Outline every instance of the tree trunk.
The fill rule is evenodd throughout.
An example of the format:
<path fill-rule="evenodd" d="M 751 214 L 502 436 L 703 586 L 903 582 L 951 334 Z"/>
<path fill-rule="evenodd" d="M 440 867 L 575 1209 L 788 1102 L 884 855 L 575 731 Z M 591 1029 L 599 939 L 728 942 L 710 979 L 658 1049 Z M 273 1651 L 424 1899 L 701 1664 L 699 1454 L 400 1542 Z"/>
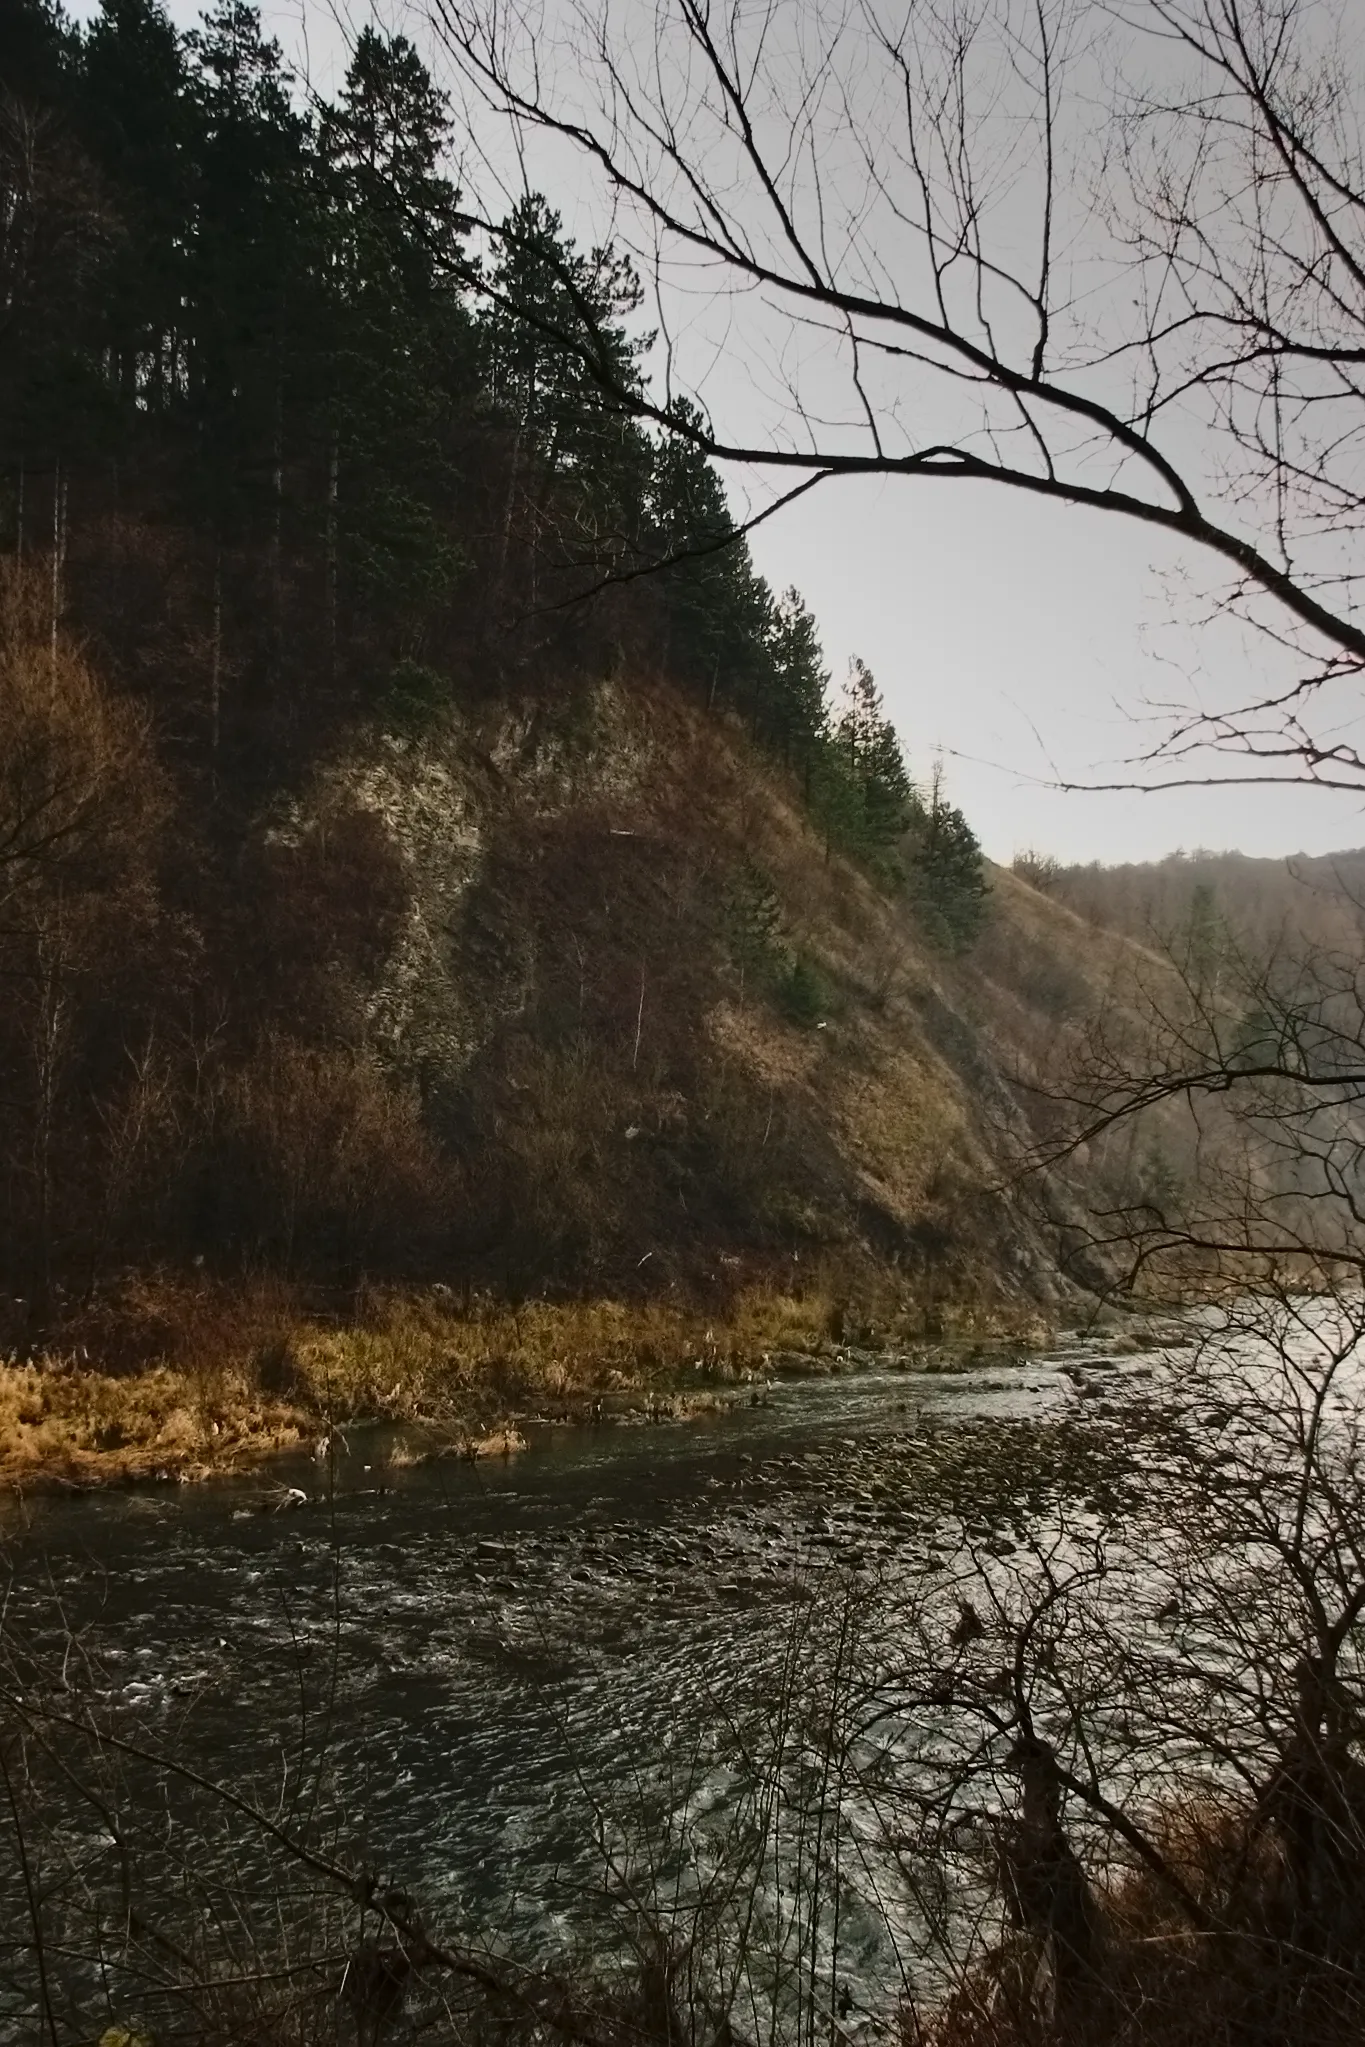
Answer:
<path fill-rule="evenodd" d="M 210 699 L 210 738 L 211 752 L 216 761 L 220 736 L 221 677 L 222 655 L 222 603 L 221 548 L 215 553 Z"/>
<path fill-rule="evenodd" d="M 59 459 L 54 470 L 51 587 L 51 687 L 55 699 L 59 627 L 62 603 L 62 569 L 65 544 L 66 504 L 66 486 Z"/>
<path fill-rule="evenodd" d="M 325 548 L 326 598 L 328 642 L 329 683 L 336 686 L 337 649 L 339 452 L 339 437 L 334 427 L 329 440 Z"/>

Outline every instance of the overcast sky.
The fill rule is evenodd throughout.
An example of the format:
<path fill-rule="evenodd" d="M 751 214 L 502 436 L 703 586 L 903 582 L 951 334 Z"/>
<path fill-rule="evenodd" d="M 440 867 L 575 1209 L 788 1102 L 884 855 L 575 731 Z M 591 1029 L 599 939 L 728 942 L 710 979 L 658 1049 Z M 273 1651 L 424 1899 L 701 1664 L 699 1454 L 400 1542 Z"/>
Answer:
<path fill-rule="evenodd" d="M 758 528 L 751 541 L 758 566 L 776 588 L 798 587 L 817 617 L 836 680 L 856 653 L 874 670 L 915 772 L 923 777 L 941 751 L 952 790 L 996 860 L 1033 846 L 1071 861 L 1153 859 L 1180 847 L 1232 847 L 1259 855 L 1322 852 L 1365 843 L 1365 817 L 1358 799 L 1288 787 L 1080 793 L 1057 784 L 1117 781 L 1160 734 L 1159 705 L 1244 695 L 1249 679 L 1276 674 L 1265 647 L 1227 624 L 1201 625 L 1202 604 L 1186 573 L 1200 570 L 1146 528 L 973 483 L 833 480 Z M 345 37 L 327 0 L 267 0 L 263 11 L 293 63 L 326 92 L 344 69 Z M 551 186 L 571 225 L 586 226 L 588 202 L 567 165 Z M 764 502 L 764 479 L 740 475 L 730 482 L 736 503 L 752 509 Z M 413 28 L 405 8 L 393 5 L 379 16 L 385 26 Z M 171 0 L 172 17 L 188 27 L 199 11 L 185 0 Z M 93 0 L 77 0 L 76 16 L 88 19 Z"/>
<path fill-rule="evenodd" d="M 1194 600 L 1179 582 L 1176 550 L 1162 551 L 1150 531 L 1095 513 L 1011 497 L 988 485 L 841 478 L 777 516 L 754 534 L 754 554 L 771 581 L 796 583 L 819 618 L 832 664 L 856 652 L 874 670 L 917 771 L 941 747 L 952 788 L 993 858 L 1006 861 L 1026 846 L 1069 860 L 1140 861 L 1197 845 L 1264 855 L 1330 851 L 1365 843 L 1359 799 L 1298 788 L 1237 788 L 1082 794 L 1059 790 L 1056 782 L 1122 781 L 1127 761 L 1151 747 L 1166 726 L 1153 707 L 1200 693 L 1224 701 L 1229 680 L 1266 669 L 1263 651 L 1229 626 L 1198 628 Z"/>

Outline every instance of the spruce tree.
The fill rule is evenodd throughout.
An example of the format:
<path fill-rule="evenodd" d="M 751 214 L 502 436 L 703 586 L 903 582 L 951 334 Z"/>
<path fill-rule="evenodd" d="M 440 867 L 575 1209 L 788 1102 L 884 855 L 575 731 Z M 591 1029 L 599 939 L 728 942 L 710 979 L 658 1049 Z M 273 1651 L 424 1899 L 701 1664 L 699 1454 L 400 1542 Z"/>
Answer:
<path fill-rule="evenodd" d="M 588 554 L 601 547 L 616 557 L 637 523 L 649 462 L 648 444 L 621 393 L 640 390 L 642 355 L 649 339 L 630 330 L 643 295 L 630 261 L 608 246 L 579 251 L 565 235 L 561 218 L 540 194 L 521 200 L 503 224 L 486 278 L 487 306 L 481 324 L 489 392 L 495 414 L 511 431 L 510 502 L 519 496 L 532 508 L 533 545 L 542 526 L 561 535 L 575 522 Z M 559 503 L 573 507 L 571 520 L 556 519 Z"/>
<path fill-rule="evenodd" d="M 46 0 L 11 0 L 5 11 L 3 74 L 0 78 L 0 453 L 13 493 L 13 532 L 31 537 L 44 499 L 49 526 L 68 469 L 87 444 L 97 443 L 106 407 L 94 336 L 98 327 L 102 280 L 119 227 L 77 130 L 74 102 L 81 43 L 63 11 Z"/>
<path fill-rule="evenodd" d="M 125 436 L 149 416 L 163 415 L 183 400 L 189 368 L 185 312 L 192 288 L 187 262 L 194 232 L 192 169 L 198 158 L 197 116 L 182 41 L 156 0 L 104 0 L 85 40 L 77 92 L 81 129 L 118 215 L 120 229 L 102 282 L 100 346 L 106 355 Z"/>
<path fill-rule="evenodd" d="M 326 505 L 324 538 L 333 580 L 343 566 L 345 583 L 390 610 L 409 611 L 445 594 L 458 572 L 461 558 L 442 515 L 459 490 L 449 446 L 453 416 L 471 399 L 474 376 L 472 326 L 460 292 L 467 273 L 457 191 L 438 169 L 452 129 L 447 105 L 409 41 L 367 29 L 361 34 L 338 103 L 324 112 L 319 141 L 320 171 L 328 209 L 327 335 L 321 370 Z"/>
<path fill-rule="evenodd" d="M 916 808 L 916 799 L 895 729 L 886 716 L 883 701 L 869 668 L 854 656 L 845 692 L 845 705 L 835 729 L 834 745 L 856 792 L 860 833 L 868 849 L 888 848 L 907 831 Z"/>
<path fill-rule="evenodd" d="M 762 713 L 766 736 L 787 762 L 809 777 L 816 752 L 825 737 L 828 721 L 826 699 L 829 679 L 815 621 L 797 591 L 790 587 L 772 608 L 769 636 L 771 660 L 770 680 Z"/>
<path fill-rule="evenodd" d="M 988 911 L 989 891 L 981 846 L 962 812 L 946 800 L 941 763 L 936 763 L 927 801 L 919 806 L 908 840 L 910 889 L 929 937 L 947 951 L 966 950 L 979 933 Z"/>
<path fill-rule="evenodd" d="M 701 416 L 684 400 L 674 410 L 681 431 L 663 433 L 655 449 L 649 487 L 644 545 L 646 560 L 661 564 L 658 576 L 670 620 L 670 658 L 704 693 L 707 704 L 728 703 L 751 715 L 762 730 L 773 681 L 774 624 L 772 600 L 767 584 L 755 573 L 747 542 L 737 534 L 717 471 L 685 430 L 698 424 Z"/>
<path fill-rule="evenodd" d="M 247 0 L 224 0 L 187 39 L 195 64 L 193 92 L 201 133 L 193 195 L 195 233 L 190 266 L 191 337 L 190 398 L 200 442 L 208 513 L 220 540 L 257 537 L 280 517 L 285 453 L 283 431 L 291 347 L 304 325 L 303 312 L 314 278 L 318 251 L 311 237 L 307 123 L 293 106 L 279 43 L 263 35 L 258 9 Z"/>

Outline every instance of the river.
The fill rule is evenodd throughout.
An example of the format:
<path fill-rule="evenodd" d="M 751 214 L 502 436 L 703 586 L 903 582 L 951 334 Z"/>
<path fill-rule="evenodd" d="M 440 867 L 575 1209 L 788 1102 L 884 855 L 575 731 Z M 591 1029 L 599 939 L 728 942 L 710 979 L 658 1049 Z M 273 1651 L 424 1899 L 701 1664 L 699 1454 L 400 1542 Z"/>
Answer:
<path fill-rule="evenodd" d="M 331 1812 L 332 1840 L 420 1896 L 430 1923 L 472 1925 L 542 1956 L 582 1938 L 582 1898 L 596 1887 L 611 1844 L 676 1827 L 679 1815 L 723 1808 L 734 1784 L 734 1757 L 715 1736 L 790 1660 L 794 1616 L 808 1611 L 822 1582 L 912 1584 L 949 1567 L 965 1530 L 983 1536 L 1041 1510 L 1031 1459 L 1061 1417 L 1119 1413 L 1123 1394 L 1152 1374 L 1151 1356 L 1114 1354 L 1113 1340 L 1075 1336 L 1040 1358 L 992 1357 L 963 1369 L 930 1373 L 875 1359 L 831 1376 L 793 1378 L 725 1411 L 683 1424 L 530 1428 L 527 1450 L 504 1461 L 403 1463 L 386 1431 L 355 1430 L 329 1465 L 284 1458 L 267 1473 L 201 1486 L 31 1499 L 8 1508 L 2 1537 L 10 1577 L 9 1626 L 57 1688 L 220 1778 L 298 1802 L 305 1777 Z M 888 1980 L 885 1914 L 845 1915 L 846 1970 L 855 1986 Z M 958 1493 L 924 1481 L 948 1459 Z"/>

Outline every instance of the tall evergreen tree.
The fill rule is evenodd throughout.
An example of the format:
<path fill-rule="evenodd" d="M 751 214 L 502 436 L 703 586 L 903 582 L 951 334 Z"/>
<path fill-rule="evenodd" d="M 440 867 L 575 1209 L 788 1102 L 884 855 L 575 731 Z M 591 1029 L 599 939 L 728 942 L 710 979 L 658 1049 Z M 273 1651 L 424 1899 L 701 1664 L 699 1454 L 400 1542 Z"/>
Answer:
<path fill-rule="evenodd" d="M 103 385 L 92 335 L 98 323 L 101 281 L 118 228 L 94 166 L 78 140 L 72 103 L 80 52 L 79 40 L 59 7 L 46 0 L 12 0 L 5 13 L 4 64 L 0 93 L 0 453 L 14 490 L 14 531 L 32 530 L 38 489 L 57 492 L 61 472 L 98 431 L 103 409 Z"/>
<path fill-rule="evenodd" d="M 360 36 L 339 100 L 322 118 L 319 150 L 331 215 L 324 418 L 328 547 L 372 595 L 384 590 L 399 606 L 426 603 L 449 587 L 460 561 L 440 515 L 458 489 L 449 451 L 452 414 L 471 397 L 474 374 L 473 329 L 460 293 L 467 276 L 456 188 L 438 170 L 450 133 L 449 108 L 408 40 L 367 29 Z"/>
<path fill-rule="evenodd" d="M 33 110 L 42 108 L 54 113 L 64 112 L 79 54 L 79 38 L 67 13 L 57 0 L 6 0 L 4 47 L 4 85 L 7 96 Z"/>
<path fill-rule="evenodd" d="M 102 344 L 125 424 L 146 413 L 159 413 L 185 397 L 189 372 L 185 313 L 191 289 L 188 267 L 193 225 L 192 167 L 197 159 L 196 114 L 182 42 L 157 0 L 104 0 L 85 40 L 77 93 L 82 130 L 117 211 L 121 228 L 101 291 Z"/>
<path fill-rule="evenodd" d="M 500 552 L 499 582 L 505 574 L 512 532 L 519 519 L 531 544 L 531 578 L 539 552 L 549 543 L 560 556 L 617 559 L 634 538 L 650 462 L 649 444 L 617 392 L 639 389 L 646 337 L 633 333 L 629 323 L 641 304 L 640 283 L 628 259 L 608 247 L 578 251 L 565 234 L 559 214 L 539 195 L 528 195 L 508 215 L 484 281 L 487 301 L 481 324 L 489 394 L 494 416 L 509 430 L 508 485 Z"/>
<path fill-rule="evenodd" d="M 907 848 L 911 891 L 929 935 L 949 951 L 964 951 L 978 935 L 988 911 L 989 890 L 981 846 L 962 812 L 947 801 L 941 764 L 936 762 L 926 803 L 921 803 L 912 822 Z"/>
<path fill-rule="evenodd" d="M 771 675 L 762 718 L 768 735 L 788 763 L 796 765 L 809 777 L 816 752 L 825 739 L 828 725 L 827 694 L 829 679 L 815 621 L 797 591 L 790 587 L 772 608 L 769 638 Z"/>
<path fill-rule="evenodd" d="M 645 541 L 648 557 L 663 564 L 659 579 L 672 626 L 671 658 L 706 691 L 707 702 L 725 701 L 752 714 L 765 697 L 773 675 L 772 602 L 768 587 L 754 571 L 747 541 L 735 536 L 733 519 L 717 472 L 685 432 L 663 434 L 656 446 L 649 485 Z M 694 425 L 701 416 L 684 400 L 676 408 L 681 427 Z"/>
<path fill-rule="evenodd" d="M 279 43 L 263 34 L 258 8 L 246 0 L 224 0 L 187 39 L 195 62 L 194 94 L 202 134 L 193 193 L 196 228 L 191 263 L 192 347 L 190 393 L 196 416 L 212 518 L 222 537 L 237 537 L 278 524 L 282 511 L 286 386 L 291 346 L 307 324 L 304 310 L 315 274 L 316 243 L 308 171 L 309 125 L 293 106 Z"/>
<path fill-rule="evenodd" d="M 402 36 L 385 36 L 369 25 L 360 34 L 339 98 L 322 116 L 320 148 L 337 186 L 349 264 L 356 277 L 367 283 L 384 282 L 409 302 L 418 302 L 440 283 L 464 278 L 465 268 L 458 190 L 439 170 L 452 132 L 448 99 L 434 84 L 412 43 Z"/>
<path fill-rule="evenodd" d="M 890 846 L 907 831 L 918 805 L 894 727 L 886 716 L 883 701 L 870 670 L 857 656 L 851 664 L 844 705 L 834 733 L 836 751 L 844 759 L 859 800 L 862 833 L 871 848 Z"/>
<path fill-rule="evenodd" d="M 572 465 L 594 450 L 592 427 L 604 417 L 621 417 L 615 391 L 638 389 L 645 338 L 631 334 L 627 323 L 643 301 L 639 282 L 628 259 L 609 248 L 578 251 L 566 235 L 560 215 L 538 194 L 521 199 L 503 224 L 487 276 L 488 308 L 483 321 L 492 401 L 504 418 L 535 428 L 552 467 Z"/>

